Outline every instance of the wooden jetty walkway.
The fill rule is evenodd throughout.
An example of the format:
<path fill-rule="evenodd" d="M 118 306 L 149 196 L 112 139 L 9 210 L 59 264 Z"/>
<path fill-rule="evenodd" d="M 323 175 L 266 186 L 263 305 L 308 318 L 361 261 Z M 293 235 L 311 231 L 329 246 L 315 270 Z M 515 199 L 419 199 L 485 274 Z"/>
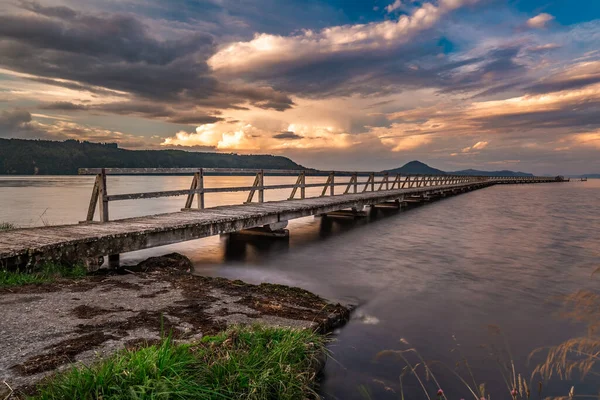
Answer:
<path fill-rule="evenodd" d="M 216 235 L 250 230 L 254 233 L 276 234 L 285 228 L 288 220 L 315 215 L 345 215 L 358 215 L 365 206 L 402 206 L 466 192 L 498 184 L 513 184 L 563 182 L 562 178 L 530 177 L 410 176 L 373 173 L 269 170 L 180 168 L 176 169 L 81 169 L 80 174 L 96 174 L 86 220 L 79 224 L 18 229 L 0 232 L 0 267 L 30 267 L 46 261 L 73 262 L 85 261 L 91 268 L 98 267 L 108 254 L 111 267 L 119 264 L 119 254 Z M 107 175 L 130 175 L 135 174 L 193 174 L 190 188 L 181 190 L 110 195 L 107 184 Z M 114 220 L 109 220 L 109 202 L 116 201 L 155 198 L 187 195 L 182 211 L 147 216 Z M 219 188 L 204 188 L 205 174 L 255 175 L 253 186 Z M 246 203 L 205 208 L 205 195 L 211 193 L 236 192 L 249 192 Z M 265 202 L 264 192 L 278 189 L 292 189 L 288 200 Z M 268 176 L 297 175 L 295 184 L 266 185 L 264 177 Z M 307 197 L 306 188 L 323 188 L 319 197 Z M 319 176 L 326 181 L 319 183 L 306 183 L 306 176 Z M 336 195 L 335 188 L 342 186 L 343 192 Z M 93 221 L 98 208 L 99 221 Z"/>

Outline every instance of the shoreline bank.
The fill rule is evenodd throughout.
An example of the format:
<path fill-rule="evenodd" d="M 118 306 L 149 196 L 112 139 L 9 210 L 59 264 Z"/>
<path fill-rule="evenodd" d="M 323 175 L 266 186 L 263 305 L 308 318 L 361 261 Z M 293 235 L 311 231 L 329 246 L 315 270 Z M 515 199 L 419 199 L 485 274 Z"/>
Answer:
<path fill-rule="evenodd" d="M 230 327 L 241 325 L 255 325 L 313 330 L 324 335 L 349 321 L 351 307 L 331 303 L 303 289 L 271 284 L 252 285 L 239 281 L 190 275 L 191 262 L 184 256 L 175 253 L 166 256 L 150 258 L 123 274 L 94 275 L 78 279 L 63 279 L 50 283 L 0 288 L 0 305 L 3 309 L 0 333 L 0 379 L 5 381 L 13 388 L 30 388 L 43 378 L 79 363 L 88 365 L 101 357 L 107 357 L 125 348 L 134 348 L 144 345 L 158 344 L 166 332 L 178 343 L 190 343 L 201 340 L 205 336 L 218 334 Z"/>

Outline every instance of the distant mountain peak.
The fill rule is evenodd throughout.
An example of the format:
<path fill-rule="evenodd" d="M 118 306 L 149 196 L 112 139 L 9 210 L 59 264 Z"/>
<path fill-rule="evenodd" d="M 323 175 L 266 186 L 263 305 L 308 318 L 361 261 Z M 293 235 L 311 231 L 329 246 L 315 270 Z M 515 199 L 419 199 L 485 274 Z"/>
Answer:
<path fill-rule="evenodd" d="M 414 160 L 407 163 L 401 167 L 395 169 L 384 171 L 391 173 L 409 174 L 426 175 L 443 175 L 447 174 L 443 171 L 432 167 L 418 160 Z"/>
<path fill-rule="evenodd" d="M 407 175 L 411 174 L 416 175 L 444 175 L 448 174 L 455 175 L 489 176 L 534 176 L 532 174 L 521 172 L 516 172 L 507 170 L 497 171 L 484 171 L 472 169 L 468 169 L 459 171 L 446 172 L 432 167 L 418 160 L 414 160 L 405 164 L 401 167 L 384 171 L 390 173 L 398 173 Z"/>

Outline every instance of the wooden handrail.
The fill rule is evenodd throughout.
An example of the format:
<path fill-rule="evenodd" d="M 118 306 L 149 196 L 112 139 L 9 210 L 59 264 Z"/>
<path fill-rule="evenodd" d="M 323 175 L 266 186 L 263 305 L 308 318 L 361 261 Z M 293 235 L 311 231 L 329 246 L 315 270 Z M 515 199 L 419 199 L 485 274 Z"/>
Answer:
<path fill-rule="evenodd" d="M 249 192 L 246 203 L 252 202 L 256 192 L 258 192 L 258 203 L 264 202 L 264 190 L 293 189 L 288 200 L 293 200 L 299 188 L 303 200 L 306 196 L 305 188 L 322 188 L 321 196 L 325 196 L 328 191 L 330 196 L 335 195 L 335 186 L 346 186 L 344 194 L 349 194 L 352 188 L 354 194 L 359 192 L 359 185 L 364 185 L 362 192 L 370 192 L 429 187 L 439 187 L 474 182 L 553 182 L 556 178 L 542 177 L 493 177 L 446 175 L 407 175 L 395 174 L 394 180 L 390 182 L 390 174 L 386 172 L 346 172 L 307 170 L 266 170 L 219 168 L 84 168 L 79 170 L 80 174 L 96 174 L 96 179 L 94 184 L 86 218 L 88 222 L 92 221 L 97 207 L 99 208 L 101 222 L 109 221 L 108 205 L 110 201 L 117 201 L 179 196 L 187 196 L 184 209 L 191 209 L 194 197 L 198 195 L 198 209 L 204 209 L 204 197 L 206 193 Z M 165 174 L 189 174 L 193 173 L 193 179 L 189 189 L 165 191 L 109 195 L 107 188 L 107 175 Z M 255 174 L 254 182 L 252 186 L 206 188 L 204 184 L 205 173 L 222 173 L 242 175 Z M 275 175 L 299 175 L 295 184 L 265 185 L 263 177 L 268 174 Z M 324 183 L 306 183 L 306 175 L 328 177 Z M 335 180 L 336 176 L 350 177 L 349 182 L 340 182 Z M 359 176 L 369 178 L 366 180 L 358 180 Z M 382 180 L 376 180 L 380 175 Z"/>

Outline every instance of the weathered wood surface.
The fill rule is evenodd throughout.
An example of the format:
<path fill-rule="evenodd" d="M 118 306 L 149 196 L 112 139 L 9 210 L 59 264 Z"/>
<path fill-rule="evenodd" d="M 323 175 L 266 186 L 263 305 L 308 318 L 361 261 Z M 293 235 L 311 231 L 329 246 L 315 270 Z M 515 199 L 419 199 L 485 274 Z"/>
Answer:
<path fill-rule="evenodd" d="M 222 206 L 200 210 L 190 210 L 97 223 L 17 229 L 0 233 L 0 263 L 7 265 L 19 265 L 35 263 L 39 260 L 78 260 L 112 254 L 117 254 L 221 234 L 228 233 L 307 216 L 317 215 L 349 208 L 356 208 L 360 209 L 364 206 L 399 200 L 411 196 L 431 194 L 459 189 L 470 190 L 491 185 L 493 182 L 477 182 L 441 187 L 426 187 L 362 193 L 248 204 Z"/>

